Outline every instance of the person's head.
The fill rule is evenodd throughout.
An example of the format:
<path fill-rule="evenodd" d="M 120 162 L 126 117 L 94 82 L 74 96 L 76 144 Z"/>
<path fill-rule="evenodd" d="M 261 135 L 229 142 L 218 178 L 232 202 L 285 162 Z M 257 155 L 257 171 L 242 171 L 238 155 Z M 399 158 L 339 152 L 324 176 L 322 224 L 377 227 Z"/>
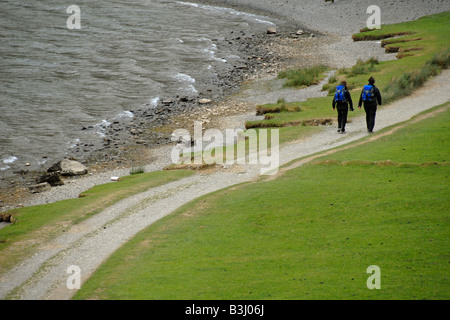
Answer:
<path fill-rule="evenodd" d="M 372 77 L 370 77 L 368 81 L 370 85 L 373 85 L 375 83 L 375 79 Z"/>
<path fill-rule="evenodd" d="M 341 83 L 341 85 L 345 87 L 346 89 L 347 87 L 347 83 L 344 79 Z"/>

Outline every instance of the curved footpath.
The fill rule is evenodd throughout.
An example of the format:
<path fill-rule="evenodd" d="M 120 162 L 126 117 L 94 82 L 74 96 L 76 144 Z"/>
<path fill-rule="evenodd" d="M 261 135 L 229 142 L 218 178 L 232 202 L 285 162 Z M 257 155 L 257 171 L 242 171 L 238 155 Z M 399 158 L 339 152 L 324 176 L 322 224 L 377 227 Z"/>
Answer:
<path fill-rule="evenodd" d="M 66 284 L 68 277 L 67 268 L 72 265 L 80 266 L 81 270 L 81 278 L 82 284 L 107 257 L 138 232 L 155 221 L 169 214 L 184 204 L 201 196 L 239 183 L 250 181 L 259 177 L 260 165 L 248 166 L 237 169 L 223 170 L 209 174 L 198 174 L 155 188 L 124 200 L 83 222 L 74 226 L 66 233 L 38 250 L 36 254 L 19 266 L 10 271 L 4 278 L 0 279 L 0 298 L 4 298 L 14 290 L 13 299 L 69 299 L 77 291 L 68 289 Z M 380 109 L 377 114 L 376 125 L 377 130 L 405 121 L 418 114 L 433 107 L 450 101 L 450 93 L 442 83 L 450 83 L 450 71 L 447 70 L 429 81 L 412 95 Z M 361 111 L 362 115 L 353 119 L 348 125 L 346 135 L 338 135 L 334 126 L 327 127 L 323 131 L 304 140 L 290 143 L 280 148 L 280 166 L 296 159 L 340 146 L 367 136 L 365 117 Z"/>

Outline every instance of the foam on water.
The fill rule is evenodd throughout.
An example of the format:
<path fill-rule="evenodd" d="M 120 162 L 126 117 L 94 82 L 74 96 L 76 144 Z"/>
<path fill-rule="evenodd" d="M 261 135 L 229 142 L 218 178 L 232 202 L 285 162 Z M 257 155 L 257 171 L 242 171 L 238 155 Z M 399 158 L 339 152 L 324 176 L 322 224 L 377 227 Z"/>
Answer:
<path fill-rule="evenodd" d="M 238 11 L 234 9 L 230 8 L 222 7 L 218 7 L 204 4 L 200 4 L 192 3 L 188 2 L 178 1 L 178 3 L 189 6 L 209 11 L 211 12 L 223 14 L 223 13 L 232 15 L 244 18 L 244 19 L 248 19 L 254 22 L 256 22 L 267 25 L 276 25 L 273 22 L 265 19 L 262 19 L 262 17 L 254 14 Z"/>
<path fill-rule="evenodd" d="M 18 157 L 14 156 L 9 156 L 11 157 L 8 157 L 2 160 L 4 161 L 1 161 L 5 164 L 11 164 L 15 162 L 17 159 L 18 161 Z"/>

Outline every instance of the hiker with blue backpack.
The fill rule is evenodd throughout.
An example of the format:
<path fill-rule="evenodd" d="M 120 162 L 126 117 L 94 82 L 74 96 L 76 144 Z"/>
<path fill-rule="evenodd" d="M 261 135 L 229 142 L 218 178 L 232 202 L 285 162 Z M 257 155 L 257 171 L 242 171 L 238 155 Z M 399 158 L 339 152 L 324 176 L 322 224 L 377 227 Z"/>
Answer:
<path fill-rule="evenodd" d="M 367 129 L 369 133 L 372 133 L 375 124 L 375 120 L 377 108 L 377 106 L 382 104 L 381 95 L 379 89 L 375 85 L 375 79 L 370 76 L 368 85 L 365 85 L 362 90 L 358 106 L 359 110 L 364 102 L 364 109 L 366 113 L 366 119 Z"/>
<path fill-rule="evenodd" d="M 338 118 L 338 132 L 342 134 L 346 132 L 345 130 L 345 126 L 347 122 L 348 111 L 350 105 L 350 110 L 354 112 L 353 106 L 352 99 L 349 91 L 348 90 L 346 81 L 342 81 L 340 85 L 336 87 L 335 97 L 333 98 L 332 107 L 334 111 L 337 106 Z"/>

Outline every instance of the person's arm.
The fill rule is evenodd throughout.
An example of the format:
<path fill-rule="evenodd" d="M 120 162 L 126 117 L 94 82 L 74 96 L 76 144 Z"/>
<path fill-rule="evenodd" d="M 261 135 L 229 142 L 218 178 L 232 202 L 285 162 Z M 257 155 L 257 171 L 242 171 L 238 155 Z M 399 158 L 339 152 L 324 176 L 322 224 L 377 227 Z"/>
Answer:
<path fill-rule="evenodd" d="M 375 88 L 375 93 L 377 101 L 379 105 L 382 105 L 382 101 L 381 94 L 378 88 Z"/>
<path fill-rule="evenodd" d="M 362 89 L 360 96 L 358 104 L 358 108 L 361 108 L 362 104 L 362 99 L 363 91 Z"/>
<path fill-rule="evenodd" d="M 333 96 L 332 107 L 334 111 L 336 104 L 336 102 Z"/>
<path fill-rule="evenodd" d="M 347 89 L 346 94 L 346 98 L 349 103 L 350 109 L 351 111 L 355 110 L 353 108 L 353 104 L 350 92 Z"/>

